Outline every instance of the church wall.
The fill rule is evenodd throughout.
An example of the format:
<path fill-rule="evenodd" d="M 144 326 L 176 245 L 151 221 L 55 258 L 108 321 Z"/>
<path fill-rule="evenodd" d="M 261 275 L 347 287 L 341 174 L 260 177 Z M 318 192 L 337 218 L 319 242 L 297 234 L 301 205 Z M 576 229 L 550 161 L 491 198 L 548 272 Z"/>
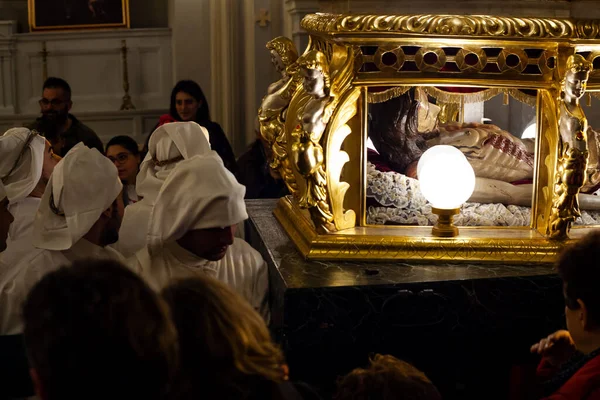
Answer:
<path fill-rule="evenodd" d="M 39 114 L 39 104 L 43 81 L 42 45 L 46 43 L 48 76 L 59 76 L 67 80 L 72 88 L 73 114 L 94 129 L 104 141 L 117 134 L 129 134 L 142 143 L 162 113 L 166 112 L 173 79 L 171 59 L 171 31 L 167 28 L 70 32 L 14 34 L 14 24 L 0 21 L 0 117 L 0 129 L 19 126 L 36 118 Z M 129 92 L 137 112 L 119 111 L 124 93 L 123 70 L 121 55 L 121 40 L 126 40 L 128 51 Z"/>

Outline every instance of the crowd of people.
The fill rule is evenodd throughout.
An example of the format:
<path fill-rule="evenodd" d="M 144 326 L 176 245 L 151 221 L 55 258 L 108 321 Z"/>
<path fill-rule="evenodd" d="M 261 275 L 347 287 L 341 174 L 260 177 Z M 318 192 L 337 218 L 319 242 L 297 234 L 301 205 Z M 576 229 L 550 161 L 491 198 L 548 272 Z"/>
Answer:
<path fill-rule="evenodd" d="M 200 87 L 193 81 L 180 81 L 173 90 L 170 113 L 162 117 L 141 151 L 132 137 L 116 136 L 104 147 L 94 132 L 71 115 L 71 90 L 64 80 L 50 77 L 43 87 L 40 118 L 30 127 L 10 129 L 0 137 L 0 335 L 22 335 L 26 346 L 31 380 L 38 399 L 111 398 L 180 399 L 320 399 L 323 395 L 307 385 L 294 381 L 281 348 L 271 339 L 268 326 L 270 320 L 268 267 L 260 253 L 236 235 L 236 228 L 248 218 L 245 202 L 249 190 L 280 195 L 283 191 L 249 188 L 238 172 L 249 174 L 248 168 L 239 168 L 224 132 L 210 117 L 208 105 Z M 595 286 L 600 272 L 594 267 L 600 250 L 600 233 L 593 234 L 568 249 L 558 262 L 558 272 L 563 281 L 567 330 L 555 332 L 530 348 L 543 357 L 537 375 L 543 383 L 535 398 L 556 399 L 600 399 L 600 296 Z M 438 400 L 442 397 L 431 381 L 418 369 L 389 355 L 375 355 L 366 368 L 359 368 L 339 380 L 335 400 L 392 399 Z M 259 138 L 250 151 L 266 154 Z M 257 174 L 268 174 L 263 162 Z M 255 162 L 261 157 L 246 156 Z"/>

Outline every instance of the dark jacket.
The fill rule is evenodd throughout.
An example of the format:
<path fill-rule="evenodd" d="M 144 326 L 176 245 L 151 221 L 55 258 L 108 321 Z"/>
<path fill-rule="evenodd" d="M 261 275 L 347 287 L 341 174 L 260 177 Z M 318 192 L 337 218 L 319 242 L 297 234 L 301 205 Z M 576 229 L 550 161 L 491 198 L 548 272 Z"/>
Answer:
<path fill-rule="evenodd" d="M 52 143 L 58 140 L 64 140 L 64 144 L 59 154 L 62 158 L 73 147 L 78 143 L 83 142 L 88 148 L 95 148 L 104 155 L 104 150 L 102 142 L 95 132 L 81 122 L 75 117 L 69 113 L 68 117 L 72 122 L 70 128 L 64 132 L 57 138 L 51 137 L 48 131 L 47 133 L 46 121 L 41 117 L 27 127 L 30 129 L 38 130 L 42 134 Z"/>
<path fill-rule="evenodd" d="M 236 175 L 238 182 L 246 186 L 246 192 L 245 199 L 251 199 L 278 198 L 289 194 L 285 184 L 282 179 L 275 180 L 270 173 L 267 157 L 261 140 L 256 140 L 248 151 L 241 156 L 237 161 L 238 171 Z"/>

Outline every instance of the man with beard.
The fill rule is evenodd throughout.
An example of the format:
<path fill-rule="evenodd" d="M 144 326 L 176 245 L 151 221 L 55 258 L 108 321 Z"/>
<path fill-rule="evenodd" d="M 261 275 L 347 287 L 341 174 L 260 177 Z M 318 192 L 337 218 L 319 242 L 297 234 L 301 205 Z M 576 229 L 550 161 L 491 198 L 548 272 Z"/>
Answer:
<path fill-rule="evenodd" d="M 81 143 L 74 146 L 56 166 L 47 185 L 34 221 L 33 245 L 37 248 L 33 252 L 15 267 L 13 275 L 4 277 L 0 283 L 0 334 L 19 334 L 22 330 L 20 312 L 23 300 L 33 285 L 49 272 L 80 259 L 103 259 L 124 260 L 120 254 L 106 246 L 117 241 L 119 229 L 124 207 L 121 194 L 122 188 L 116 168 L 112 162 L 95 149 L 89 149 Z"/>
<path fill-rule="evenodd" d="M 74 146 L 81 141 L 89 148 L 95 148 L 102 153 L 103 151 L 103 146 L 101 141 L 94 131 L 82 123 L 69 112 L 73 104 L 71 100 L 71 89 L 68 83 L 64 80 L 60 78 L 50 77 L 44 82 L 42 97 L 39 101 L 42 115 L 32 124 L 28 127 L 41 133 L 49 140 L 53 147 L 54 153 L 62 157 Z"/>
<path fill-rule="evenodd" d="M 0 137 L 0 180 L 4 185 L 8 199 L 10 203 L 9 209 L 15 220 L 10 229 L 6 251 L 0 254 L 0 276 L 6 276 L 13 267 L 34 250 L 32 243 L 33 231 L 33 222 L 45 189 L 54 168 L 60 159 L 53 154 L 50 143 L 37 133 L 26 128 L 12 128 Z"/>

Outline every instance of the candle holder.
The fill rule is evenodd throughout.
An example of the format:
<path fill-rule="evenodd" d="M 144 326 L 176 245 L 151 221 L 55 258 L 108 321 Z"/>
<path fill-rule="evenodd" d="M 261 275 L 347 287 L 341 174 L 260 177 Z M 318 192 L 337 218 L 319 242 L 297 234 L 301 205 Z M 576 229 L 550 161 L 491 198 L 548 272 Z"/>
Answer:
<path fill-rule="evenodd" d="M 40 52 L 42 60 L 42 81 L 44 82 L 47 80 L 48 76 L 47 58 L 49 53 L 48 54 L 46 43 L 44 40 L 42 43 L 42 51 Z"/>
<path fill-rule="evenodd" d="M 126 43 L 126 40 L 122 40 L 121 55 L 122 60 L 123 76 L 123 88 L 125 93 L 122 100 L 123 100 L 120 110 L 135 110 L 135 106 L 133 105 L 131 97 L 129 94 L 128 64 L 127 56 L 128 50 Z"/>

